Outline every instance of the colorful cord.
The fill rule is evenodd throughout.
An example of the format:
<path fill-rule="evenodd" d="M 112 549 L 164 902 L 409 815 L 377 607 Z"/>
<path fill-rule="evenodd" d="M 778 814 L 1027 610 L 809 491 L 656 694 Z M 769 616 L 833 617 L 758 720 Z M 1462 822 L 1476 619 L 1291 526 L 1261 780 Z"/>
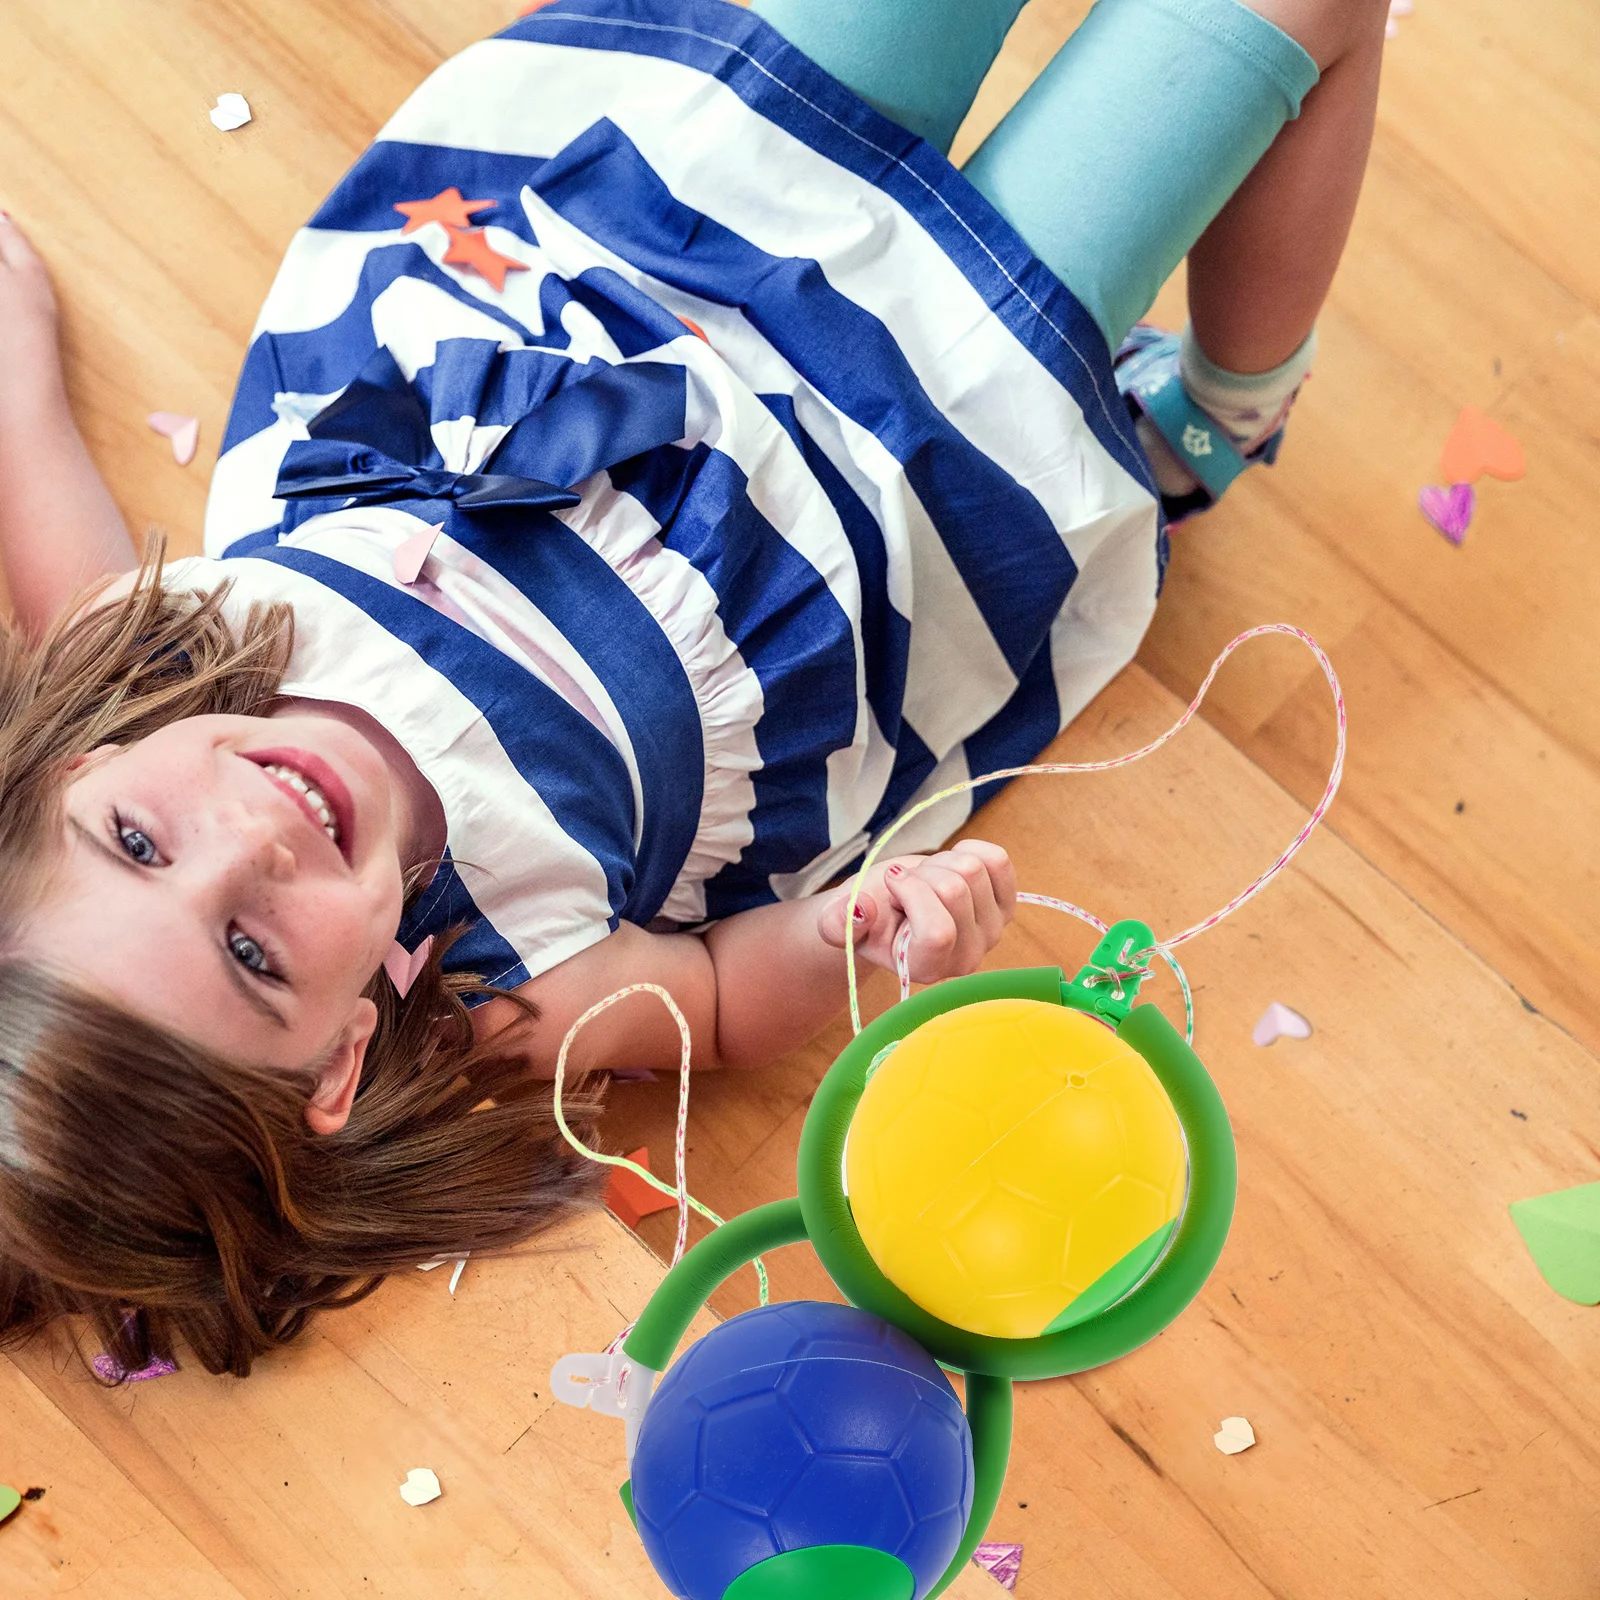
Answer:
<path fill-rule="evenodd" d="M 669 992 L 655 983 L 635 983 L 616 991 L 585 1011 L 567 1031 L 557 1059 L 554 1093 L 555 1118 L 564 1139 L 585 1158 L 605 1165 L 624 1168 L 678 1202 L 678 1225 L 672 1264 L 683 1257 L 690 1209 L 718 1227 L 724 1220 L 689 1194 L 686 1183 L 686 1140 L 691 1049 L 689 1024 Z M 675 1188 L 629 1159 L 595 1152 L 576 1137 L 565 1119 L 562 1098 L 567 1059 L 576 1036 L 587 1023 L 624 998 L 644 991 L 655 995 L 665 1004 L 679 1029 L 681 1043 L 678 1110 L 675 1138 Z M 1267 869 L 1216 913 L 1131 957 L 1159 956 L 1172 970 L 1183 995 L 1187 1040 L 1194 1041 L 1194 1008 L 1191 987 L 1172 949 L 1213 927 L 1247 903 L 1284 870 L 1323 819 L 1338 790 L 1344 770 L 1347 735 L 1346 705 L 1339 679 L 1326 653 L 1308 633 L 1287 623 L 1255 627 L 1235 637 L 1217 657 L 1187 709 L 1173 725 L 1152 742 L 1124 755 L 1096 762 L 1032 764 L 993 772 L 947 787 L 904 812 L 868 849 L 851 889 L 845 916 L 845 944 L 851 1019 L 855 1033 L 861 1030 L 853 919 L 862 881 L 894 835 L 915 817 L 952 796 L 1001 779 L 1038 774 L 1075 774 L 1109 771 L 1131 764 L 1159 750 L 1194 718 L 1220 668 L 1237 649 L 1252 639 L 1276 633 L 1298 639 L 1312 651 L 1328 682 L 1336 708 L 1337 740 L 1335 757 L 1322 798 L 1289 845 Z M 1070 914 L 1103 934 L 1108 925 L 1087 910 L 1053 896 L 1019 892 L 1017 900 Z M 903 1000 L 911 993 L 908 924 L 896 936 L 893 955 Z M 755 1259 L 761 1305 L 768 1302 L 769 1282 L 763 1261 Z"/>

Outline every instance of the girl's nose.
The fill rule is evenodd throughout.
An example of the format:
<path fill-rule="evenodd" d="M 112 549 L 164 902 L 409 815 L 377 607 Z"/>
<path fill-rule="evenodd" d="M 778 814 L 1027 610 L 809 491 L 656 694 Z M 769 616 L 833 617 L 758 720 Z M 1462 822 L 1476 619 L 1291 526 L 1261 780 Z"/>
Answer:
<path fill-rule="evenodd" d="M 288 881 L 296 870 L 296 859 L 292 851 L 282 840 L 277 820 L 250 805 L 240 802 L 223 814 L 221 834 L 236 869 L 257 872 L 274 881 Z"/>

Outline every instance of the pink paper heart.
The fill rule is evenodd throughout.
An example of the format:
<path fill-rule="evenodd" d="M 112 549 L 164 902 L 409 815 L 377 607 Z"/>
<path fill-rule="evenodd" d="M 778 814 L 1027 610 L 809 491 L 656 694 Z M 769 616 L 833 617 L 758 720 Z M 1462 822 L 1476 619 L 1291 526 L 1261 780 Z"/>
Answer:
<path fill-rule="evenodd" d="M 1019 1577 L 1023 1548 L 1022 1544 L 997 1541 L 985 1541 L 978 1545 L 972 1558 L 975 1564 L 992 1575 L 1006 1590 L 1014 1590 Z"/>
<path fill-rule="evenodd" d="M 181 466 L 189 465 L 197 450 L 200 423 L 196 417 L 163 411 L 150 413 L 146 420 L 151 429 L 169 439 L 176 462 Z"/>
<path fill-rule="evenodd" d="M 1256 1046 L 1267 1047 L 1280 1037 L 1303 1039 L 1310 1037 L 1312 1030 L 1310 1022 L 1300 1014 L 1279 1002 L 1273 1001 L 1267 1008 L 1253 1030 L 1252 1037 Z"/>
<path fill-rule="evenodd" d="M 424 939 L 414 952 L 408 951 L 398 941 L 394 942 L 384 958 L 383 965 L 400 997 L 404 999 L 428 960 L 433 942 L 431 935 Z"/>
<path fill-rule="evenodd" d="M 1453 544 L 1460 546 L 1474 515 L 1476 496 L 1473 484 L 1461 482 L 1444 489 L 1430 485 L 1419 490 L 1418 503 L 1425 518 Z"/>
<path fill-rule="evenodd" d="M 416 583 L 438 536 L 443 530 L 443 523 L 422 530 L 408 538 L 395 550 L 393 560 L 395 576 L 399 582 L 408 586 Z"/>

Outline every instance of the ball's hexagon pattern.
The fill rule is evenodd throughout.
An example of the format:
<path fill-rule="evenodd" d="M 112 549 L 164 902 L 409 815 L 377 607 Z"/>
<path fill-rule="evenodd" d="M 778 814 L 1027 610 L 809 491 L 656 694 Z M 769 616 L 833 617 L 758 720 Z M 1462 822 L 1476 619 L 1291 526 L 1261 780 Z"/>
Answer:
<path fill-rule="evenodd" d="M 926 1310 L 957 1327 L 996 1337 L 1027 1338 L 1042 1333 L 1083 1293 L 1182 1212 L 1189 1171 L 1181 1126 L 1166 1093 L 1144 1059 L 1101 1023 L 1069 1008 L 1030 1000 L 983 1001 L 933 1018 L 907 1036 L 869 1079 L 852 1122 L 845 1154 L 849 1201 L 863 1242 L 884 1275 Z"/>
<path fill-rule="evenodd" d="M 898 1554 L 915 1531 L 916 1521 L 896 1461 L 890 1456 L 861 1456 L 815 1452 L 798 1480 L 772 1511 L 773 1528 L 783 1548 L 797 1548 L 820 1543 L 849 1542 Z M 846 1542 L 821 1536 L 845 1506 L 850 1508 L 851 1538 Z"/>
<path fill-rule="evenodd" d="M 632 1493 L 639 1532 L 648 1556 L 673 1593 L 687 1600 L 720 1600 L 728 1585 L 749 1567 L 787 1551 L 827 1544 L 857 1544 L 893 1554 L 913 1572 L 919 1598 L 940 1578 L 956 1552 L 971 1509 L 974 1488 L 971 1434 L 950 1382 L 929 1355 L 903 1332 L 854 1307 L 796 1301 L 743 1314 L 705 1335 L 664 1377 L 642 1423 L 633 1462 Z"/>
<path fill-rule="evenodd" d="M 922 1521 L 954 1513 L 964 1521 L 962 1509 L 972 1484 L 965 1470 L 962 1442 L 966 1432 L 965 1421 L 942 1408 L 920 1406 L 912 1413 L 909 1423 L 892 1453 L 900 1468 L 900 1478 L 915 1517 Z"/>
<path fill-rule="evenodd" d="M 728 1404 L 707 1407 L 700 1433 L 698 1487 L 725 1504 L 764 1517 L 795 1483 L 812 1458 L 813 1449 L 799 1420 L 774 1392 L 774 1385 Z"/>

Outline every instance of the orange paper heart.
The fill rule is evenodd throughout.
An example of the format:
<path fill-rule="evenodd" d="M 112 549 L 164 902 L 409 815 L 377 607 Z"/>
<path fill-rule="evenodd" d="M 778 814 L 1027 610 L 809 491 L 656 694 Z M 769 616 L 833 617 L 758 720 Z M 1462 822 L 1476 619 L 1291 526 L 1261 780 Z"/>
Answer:
<path fill-rule="evenodd" d="M 606 1198 L 606 1207 L 628 1227 L 635 1228 L 643 1217 L 675 1207 L 675 1200 L 659 1193 L 635 1174 L 623 1168 L 612 1168 Z M 648 1170 L 648 1148 L 641 1148 L 630 1153 L 627 1159 Z"/>
<path fill-rule="evenodd" d="M 1463 408 L 1445 444 L 1441 457 L 1441 473 L 1448 483 L 1471 483 L 1484 473 L 1505 480 L 1516 480 L 1524 474 L 1526 465 L 1524 452 L 1518 441 L 1501 425 L 1478 408 L 1469 405 Z"/>

